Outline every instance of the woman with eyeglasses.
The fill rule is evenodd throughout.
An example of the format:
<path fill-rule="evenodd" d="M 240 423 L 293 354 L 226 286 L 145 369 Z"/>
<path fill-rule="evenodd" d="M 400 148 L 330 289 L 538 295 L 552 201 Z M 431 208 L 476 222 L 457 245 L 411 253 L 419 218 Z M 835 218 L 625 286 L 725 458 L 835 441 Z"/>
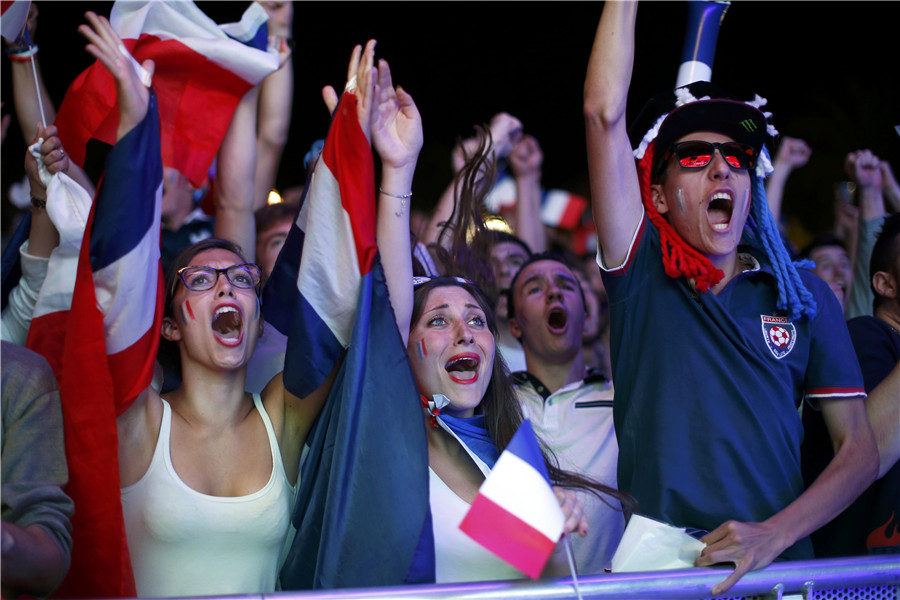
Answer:
<path fill-rule="evenodd" d="M 324 401 L 324 394 L 301 401 L 286 391 L 278 375 L 259 395 L 244 392 L 247 366 L 263 327 L 259 295 L 260 267 L 245 262 L 239 248 L 229 241 L 212 238 L 189 247 L 177 257 L 167 276 L 160 359 L 178 374 L 182 385 L 162 396 L 150 388 L 118 419 L 121 493 L 128 543 L 139 597 L 154 597 L 274 591 L 278 561 L 289 525 L 303 439 Z"/>
<path fill-rule="evenodd" d="M 119 475 L 126 534 L 137 593 L 140 598 L 274 592 L 279 560 L 290 525 L 290 517 L 303 441 L 326 396 L 315 392 L 302 401 L 285 390 L 279 375 L 259 395 L 245 392 L 246 367 L 263 327 L 259 300 L 260 267 L 247 263 L 235 243 L 211 238 L 188 248 L 177 258 L 166 279 L 161 358 L 171 357 L 182 384 L 162 396 L 150 386 L 117 418 Z M 116 81 L 120 116 L 118 140 L 146 116 L 150 95 L 125 57 L 123 44 L 107 19 L 88 12 L 88 24 L 78 28 L 89 41 L 88 51 L 103 64 Z"/>

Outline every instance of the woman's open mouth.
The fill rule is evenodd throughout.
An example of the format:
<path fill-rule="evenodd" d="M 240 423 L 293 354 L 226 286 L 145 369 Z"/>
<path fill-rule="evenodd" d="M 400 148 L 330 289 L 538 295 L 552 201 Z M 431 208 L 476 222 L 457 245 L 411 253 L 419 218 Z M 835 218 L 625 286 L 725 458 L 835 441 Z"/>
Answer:
<path fill-rule="evenodd" d="M 216 310 L 212 324 L 212 328 L 217 339 L 226 346 L 237 346 L 241 341 L 243 336 L 242 325 L 242 317 L 240 311 L 233 306 L 222 306 Z"/>
<path fill-rule="evenodd" d="M 468 384 L 473 383 L 478 380 L 478 371 L 481 361 L 477 354 L 471 353 L 467 353 L 455 356 L 446 363 L 445 368 L 449 375 L 450 379 L 457 383 Z"/>

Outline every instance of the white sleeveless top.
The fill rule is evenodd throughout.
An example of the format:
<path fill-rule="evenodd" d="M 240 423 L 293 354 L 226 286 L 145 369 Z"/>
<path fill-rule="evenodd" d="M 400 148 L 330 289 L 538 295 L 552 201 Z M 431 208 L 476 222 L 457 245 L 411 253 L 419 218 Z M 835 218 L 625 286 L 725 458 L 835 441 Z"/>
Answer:
<path fill-rule="evenodd" d="M 172 409 L 163 399 L 163 416 L 158 440 L 150 466 L 142 479 L 120 490 L 129 549 L 138 597 L 159 597 L 265 593 L 275 591 L 279 557 L 289 525 L 293 490 L 286 476 L 274 429 L 258 395 L 254 394 L 254 403 L 265 425 L 273 460 L 273 470 L 267 484 L 255 493 L 237 497 L 210 496 L 193 490 L 180 479 L 172 464 L 170 446 Z"/>
<path fill-rule="evenodd" d="M 429 467 L 429 501 L 432 514 L 433 530 L 435 545 L 435 569 L 436 583 L 520 579 L 524 577 L 522 573 L 486 549 L 460 530 L 459 526 L 471 506 L 448 487 L 433 470 Z M 463 447 L 486 477 L 491 469 L 476 455 L 438 418 L 441 427 L 452 434 Z"/>

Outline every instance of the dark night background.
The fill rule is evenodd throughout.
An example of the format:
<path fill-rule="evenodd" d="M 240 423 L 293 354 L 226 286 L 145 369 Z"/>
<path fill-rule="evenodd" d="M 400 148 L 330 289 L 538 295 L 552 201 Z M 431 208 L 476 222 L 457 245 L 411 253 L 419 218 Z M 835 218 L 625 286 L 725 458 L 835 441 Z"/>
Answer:
<path fill-rule="evenodd" d="M 474 124 L 488 122 L 495 113 L 505 110 L 521 119 L 527 132 L 537 137 L 544 153 L 543 186 L 589 195 L 581 101 L 585 69 L 602 2 L 314 2 L 294 4 L 295 90 L 291 130 L 277 182 L 279 189 L 304 182 L 302 158 L 313 141 L 324 136 L 329 120 L 318 90 L 328 83 L 342 88 L 351 47 L 372 37 L 380 41 L 375 55 L 389 60 L 396 84 L 403 85 L 414 97 L 423 116 L 426 141 L 415 182 L 415 207 L 429 209 L 450 178 L 450 149 L 458 137 L 471 135 Z M 830 229 L 833 218 L 833 183 L 845 179 L 841 165 L 847 152 L 867 147 L 889 162 L 900 176 L 900 138 L 894 128 L 900 124 L 896 4 L 889 2 L 769 2 L 737 0 L 730 4 L 720 27 L 712 81 L 747 98 L 755 92 L 768 99 L 767 107 L 780 134 L 804 138 L 814 150 L 809 164 L 791 175 L 785 198 L 784 214 L 813 234 Z M 674 86 L 687 24 L 686 2 L 643 2 L 638 14 L 637 49 L 629 110 L 632 118 L 650 95 Z M 53 101 L 58 107 L 70 81 L 92 62 L 76 29 L 87 9 L 108 15 L 112 2 L 41 2 L 36 36 L 41 66 Z M 21 178 L 25 145 L 14 120 L 2 149 L 3 227 L 7 227 L 14 212 L 5 198 L 8 184 Z M 197 2 L 217 22 L 237 21 L 246 4 L 242 2 Z M 2 78 L 4 113 L 12 110 L 8 61 L 3 59 Z"/>

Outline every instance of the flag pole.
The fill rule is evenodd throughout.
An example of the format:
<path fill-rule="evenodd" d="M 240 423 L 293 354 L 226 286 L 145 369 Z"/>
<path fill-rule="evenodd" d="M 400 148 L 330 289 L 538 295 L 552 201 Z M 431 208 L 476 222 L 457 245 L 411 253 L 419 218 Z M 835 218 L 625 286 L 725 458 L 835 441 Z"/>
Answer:
<path fill-rule="evenodd" d="M 30 52 L 30 63 L 32 68 L 32 72 L 35 85 L 35 89 L 41 116 L 42 125 L 46 129 L 47 126 L 45 113 L 42 98 L 35 61 L 36 49 L 32 44 L 27 23 L 22 31 L 21 39 L 23 39 Z"/>
<path fill-rule="evenodd" d="M 576 596 L 577 600 L 582 600 L 580 589 L 577 578 L 576 570 L 570 533 L 565 533 L 565 542 L 566 552 Z"/>
<path fill-rule="evenodd" d="M 43 127 L 46 129 L 47 125 L 46 120 L 44 109 L 35 62 L 35 56 L 33 53 L 30 58 L 38 103 Z"/>

